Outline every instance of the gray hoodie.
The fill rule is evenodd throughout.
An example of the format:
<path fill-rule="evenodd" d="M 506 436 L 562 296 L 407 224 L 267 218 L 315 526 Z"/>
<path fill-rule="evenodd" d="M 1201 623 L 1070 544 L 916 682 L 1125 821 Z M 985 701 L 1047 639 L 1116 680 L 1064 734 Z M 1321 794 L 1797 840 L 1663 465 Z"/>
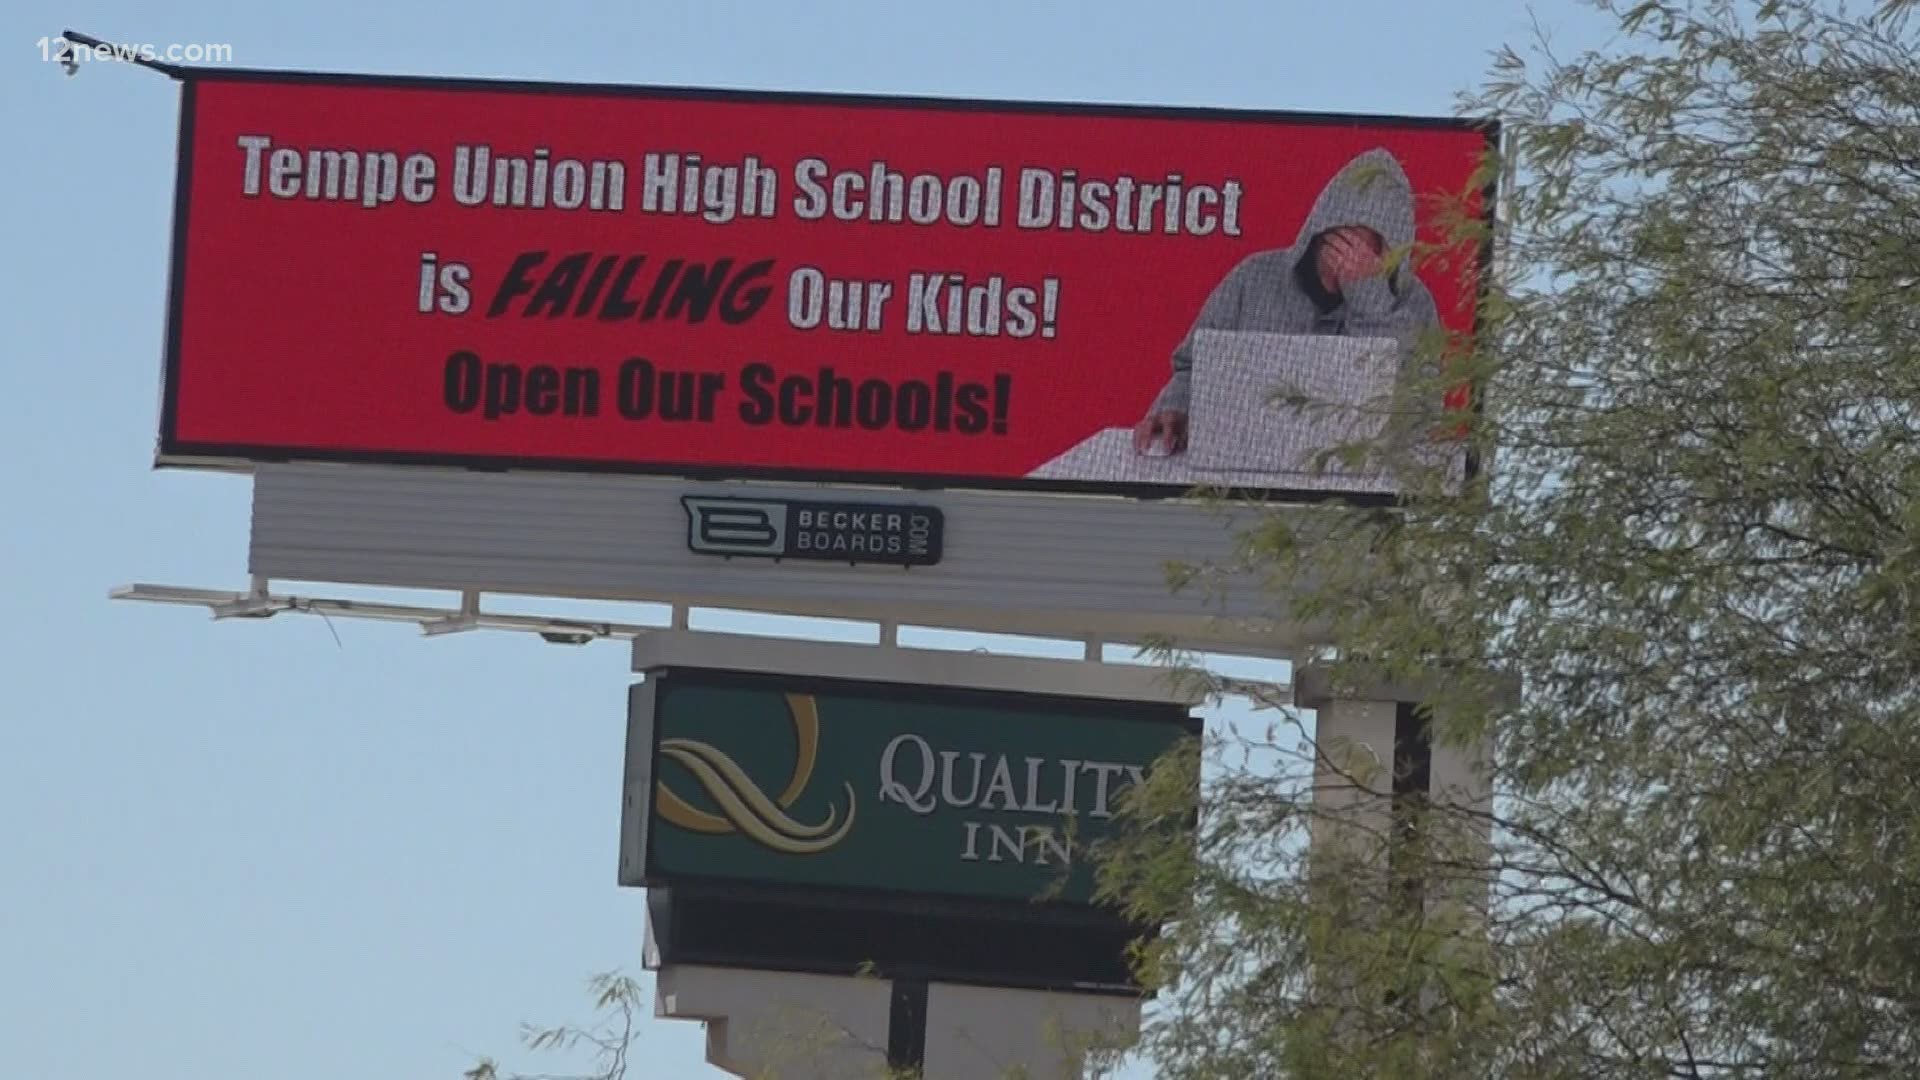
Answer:
<path fill-rule="evenodd" d="M 1293 247 L 1252 254 L 1233 268 L 1208 297 L 1187 337 L 1173 350 L 1173 375 L 1154 405 L 1154 411 L 1188 411 L 1193 332 L 1205 329 L 1331 335 L 1395 337 L 1409 344 L 1418 333 L 1438 321 L 1434 299 L 1403 257 L 1390 277 L 1376 277 L 1347 286 L 1330 310 L 1322 310 L 1298 271 L 1313 272 L 1299 265 L 1322 233 L 1342 225 L 1366 225 L 1381 234 L 1389 250 L 1405 249 L 1414 241 L 1414 203 L 1410 181 L 1390 152 L 1378 148 L 1362 153 L 1341 169 L 1318 196 Z"/>

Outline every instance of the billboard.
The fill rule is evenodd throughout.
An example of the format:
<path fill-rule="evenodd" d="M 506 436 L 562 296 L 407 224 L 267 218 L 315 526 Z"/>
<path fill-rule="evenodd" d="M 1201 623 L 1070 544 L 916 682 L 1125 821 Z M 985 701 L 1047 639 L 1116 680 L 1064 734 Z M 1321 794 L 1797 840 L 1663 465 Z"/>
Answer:
<path fill-rule="evenodd" d="M 1479 249 L 1416 265 L 1399 257 L 1414 241 L 1440 242 L 1435 200 L 1465 190 L 1493 136 L 1491 125 L 1459 121 L 214 71 L 190 73 L 183 86 L 173 275 L 159 459 L 165 465 L 296 459 L 636 472 L 660 475 L 1169 494 L 1203 484 L 1288 493 L 1392 491 L 1390 476 L 1312 473 L 1311 454 L 1379 420 L 1366 405 L 1391 388 L 1420 332 L 1473 325 Z M 1269 400 L 1283 386 L 1313 399 L 1314 410 Z M 1469 406 L 1454 392 L 1435 408 Z"/>
<path fill-rule="evenodd" d="M 1111 831 L 1120 798 L 1176 740 L 1199 729 L 1181 706 L 669 667 L 632 688 L 622 880 L 629 884 L 670 884 L 691 879 L 1014 902 L 1091 903 L 1094 882 L 1089 847 Z"/>

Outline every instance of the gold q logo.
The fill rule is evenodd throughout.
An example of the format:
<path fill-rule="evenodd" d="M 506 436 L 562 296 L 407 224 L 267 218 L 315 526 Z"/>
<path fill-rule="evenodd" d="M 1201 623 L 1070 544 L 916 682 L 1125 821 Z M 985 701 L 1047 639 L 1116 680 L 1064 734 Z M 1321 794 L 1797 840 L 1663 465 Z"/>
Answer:
<path fill-rule="evenodd" d="M 667 821 L 691 832 L 716 835 L 740 832 L 773 851 L 799 855 L 815 854 L 832 848 L 846 836 L 854 822 L 855 804 L 852 784 L 844 785 L 848 798 L 846 816 L 840 821 L 838 810 L 830 806 L 823 822 L 811 825 L 798 822 L 786 813 L 810 781 L 818 754 L 819 726 L 817 704 L 810 695 L 786 694 L 786 700 L 794 725 L 798 753 L 791 777 L 777 798 L 770 798 L 730 757 L 711 745 L 684 738 L 662 739 L 659 752 L 686 767 L 721 812 L 716 814 L 694 807 L 661 781 L 656 784 L 656 804 L 659 815 Z"/>

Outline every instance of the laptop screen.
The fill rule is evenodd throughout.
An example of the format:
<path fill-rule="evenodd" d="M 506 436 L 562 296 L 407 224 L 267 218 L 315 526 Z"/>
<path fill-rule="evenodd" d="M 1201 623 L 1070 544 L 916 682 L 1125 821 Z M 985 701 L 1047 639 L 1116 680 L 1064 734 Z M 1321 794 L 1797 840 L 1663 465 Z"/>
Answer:
<path fill-rule="evenodd" d="M 1188 441 L 1189 462 L 1194 469 L 1309 474 L 1316 472 L 1315 456 L 1323 451 L 1377 437 L 1383 429 L 1401 362 L 1399 343 L 1395 339 L 1202 330 L 1195 334 Z M 1325 472 L 1356 476 L 1368 474 L 1329 461 Z"/>

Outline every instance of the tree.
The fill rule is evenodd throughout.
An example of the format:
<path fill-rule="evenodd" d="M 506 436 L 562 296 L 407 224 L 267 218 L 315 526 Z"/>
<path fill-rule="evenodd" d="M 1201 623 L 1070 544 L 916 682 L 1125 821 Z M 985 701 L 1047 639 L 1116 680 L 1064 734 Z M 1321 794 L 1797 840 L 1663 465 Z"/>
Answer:
<path fill-rule="evenodd" d="M 643 1015 L 644 993 L 637 981 L 615 970 L 592 975 L 587 984 L 599 1019 L 591 1026 L 562 1025 L 545 1027 L 523 1024 L 520 1040 L 535 1052 L 586 1053 L 590 1063 L 583 1072 L 527 1074 L 503 1071 L 492 1058 L 482 1058 L 463 1074 L 463 1080 L 626 1080 L 633 1062 L 636 1021 Z"/>
<path fill-rule="evenodd" d="M 1140 915 L 1172 922 L 1138 959 L 1160 1002 L 1140 1042 L 1161 1077 L 1860 1078 L 1920 1070 L 1920 487 L 1920 47 L 1905 0 L 1860 13 L 1816 0 L 1601 3 L 1623 32 L 1605 51 L 1560 58 L 1546 39 L 1501 54 L 1469 111 L 1501 117 L 1499 253 L 1476 334 L 1428 343 L 1438 380 L 1472 379 L 1485 406 L 1463 432 L 1486 467 L 1461 490 L 1382 441 L 1416 483 L 1395 510 L 1334 506 L 1263 512 L 1232 566 L 1186 567 L 1190 588 L 1252 572 L 1285 594 L 1289 617 L 1323 626 L 1339 670 L 1362 662 L 1391 674 L 1452 673 L 1427 703 L 1434 740 L 1492 748 L 1493 858 L 1472 857 L 1470 812 L 1425 806 L 1416 833 L 1397 829 L 1391 873 L 1305 859 L 1314 748 L 1291 714 L 1267 731 L 1211 740 L 1194 843 L 1165 842 L 1196 797 L 1167 770 L 1132 800 L 1133 837 L 1108 852 L 1104 887 Z M 1410 884 L 1428 898 L 1485 895 L 1484 908 L 1403 902 Z M 1522 678 L 1519 704 L 1501 708 L 1490 670 Z M 1481 239 L 1462 201 L 1451 216 L 1456 241 Z"/>

